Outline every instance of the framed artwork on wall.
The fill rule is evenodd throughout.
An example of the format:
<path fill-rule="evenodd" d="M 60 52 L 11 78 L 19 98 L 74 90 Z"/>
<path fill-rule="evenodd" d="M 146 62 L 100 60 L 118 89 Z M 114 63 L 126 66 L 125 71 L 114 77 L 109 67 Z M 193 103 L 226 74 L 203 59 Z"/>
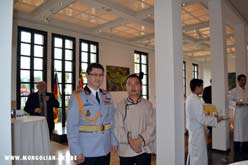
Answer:
<path fill-rule="evenodd" d="M 116 66 L 106 66 L 107 78 L 106 76 L 107 86 L 107 90 L 110 91 L 124 91 L 126 90 L 125 83 L 126 79 L 128 76 L 130 72 L 129 68 Z"/>

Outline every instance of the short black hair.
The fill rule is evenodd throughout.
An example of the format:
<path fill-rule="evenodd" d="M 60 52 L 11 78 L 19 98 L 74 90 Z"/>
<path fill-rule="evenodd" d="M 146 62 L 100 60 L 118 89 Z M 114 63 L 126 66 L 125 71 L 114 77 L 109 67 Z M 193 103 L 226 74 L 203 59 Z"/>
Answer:
<path fill-rule="evenodd" d="M 237 80 L 240 81 L 242 77 L 243 78 L 246 78 L 246 75 L 242 74 L 240 74 L 239 76 L 238 74 Z"/>
<path fill-rule="evenodd" d="M 103 70 L 104 73 L 104 68 L 101 64 L 97 63 L 92 63 L 90 64 L 89 64 L 87 68 L 86 73 L 90 73 L 93 69 L 94 68 L 100 69 Z"/>
<path fill-rule="evenodd" d="M 131 74 L 127 77 L 126 82 L 127 82 L 129 78 L 137 78 L 138 79 L 141 86 L 142 86 L 142 81 L 138 75 L 136 74 Z"/>
<path fill-rule="evenodd" d="M 192 92 L 194 92 L 197 86 L 198 87 L 199 87 L 203 85 L 203 80 L 199 79 L 192 79 L 190 82 L 190 88 Z"/>

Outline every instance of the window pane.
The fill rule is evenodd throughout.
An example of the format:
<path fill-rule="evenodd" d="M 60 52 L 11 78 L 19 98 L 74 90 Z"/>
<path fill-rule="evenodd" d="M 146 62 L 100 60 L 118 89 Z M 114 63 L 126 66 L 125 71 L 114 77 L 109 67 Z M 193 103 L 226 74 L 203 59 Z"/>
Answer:
<path fill-rule="evenodd" d="M 81 72 L 86 72 L 87 66 L 88 66 L 87 63 L 81 63 Z"/>
<path fill-rule="evenodd" d="M 88 62 L 88 53 L 84 52 L 81 52 L 81 62 Z"/>
<path fill-rule="evenodd" d="M 65 84 L 65 93 L 66 95 L 70 95 L 72 92 L 72 85 L 70 84 Z"/>
<path fill-rule="evenodd" d="M 134 73 L 139 73 L 140 72 L 140 68 L 139 64 L 135 64 Z"/>
<path fill-rule="evenodd" d="M 59 60 L 54 60 L 54 65 L 55 71 L 62 71 L 62 62 Z"/>
<path fill-rule="evenodd" d="M 143 55 L 141 55 L 141 63 L 147 64 L 147 56 Z"/>
<path fill-rule="evenodd" d="M 66 61 L 65 64 L 65 71 L 72 71 L 72 62 L 70 62 Z"/>
<path fill-rule="evenodd" d="M 73 42 L 71 40 L 67 40 L 66 38 L 65 43 L 65 48 L 70 49 L 72 49 L 73 45 L 72 46 Z"/>
<path fill-rule="evenodd" d="M 39 57 L 43 57 L 43 46 L 34 45 L 34 56 Z"/>
<path fill-rule="evenodd" d="M 21 87 L 20 92 L 21 96 L 28 96 L 30 93 L 30 84 L 27 84 L 21 83 Z"/>
<path fill-rule="evenodd" d="M 31 33 L 30 32 L 26 32 L 22 31 L 21 34 L 21 40 L 22 42 L 26 42 L 30 43 L 31 41 Z"/>
<path fill-rule="evenodd" d="M 135 63 L 139 63 L 140 61 L 140 55 L 138 54 L 134 54 L 134 61 Z"/>
<path fill-rule="evenodd" d="M 86 51 L 87 53 L 88 49 L 88 44 L 86 43 L 81 42 L 81 51 Z"/>
<path fill-rule="evenodd" d="M 21 55 L 26 55 L 30 56 L 31 52 L 30 54 L 31 51 L 30 46 L 30 44 L 27 44 L 21 43 Z"/>
<path fill-rule="evenodd" d="M 72 60 L 72 51 L 70 50 L 65 50 L 65 60 Z"/>
<path fill-rule="evenodd" d="M 43 68 L 43 59 L 39 58 L 34 58 L 34 69 L 37 70 L 42 70 Z"/>
<path fill-rule="evenodd" d="M 70 96 L 65 96 L 65 107 L 68 108 L 69 100 L 70 100 Z"/>
<path fill-rule="evenodd" d="M 28 98 L 29 97 L 21 97 L 21 103 L 20 108 L 23 109 L 24 109 L 26 102 Z"/>
<path fill-rule="evenodd" d="M 57 72 L 58 83 L 62 83 L 62 73 L 61 72 Z M 62 89 L 61 87 L 60 89 Z"/>
<path fill-rule="evenodd" d="M 25 57 L 21 56 L 21 69 L 30 69 L 30 57 Z"/>
<path fill-rule="evenodd" d="M 65 83 L 72 83 L 72 73 L 65 73 Z"/>
<path fill-rule="evenodd" d="M 54 58 L 57 59 L 62 59 L 62 49 L 58 48 L 54 48 Z"/>
<path fill-rule="evenodd" d="M 90 58 L 91 58 L 90 62 L 92 63 L 96 63 L 96 54 L 91 54 Z"/>
<path fill-rule="evenodd" d="M 147 96 L 141 96 L 145 99 L 147 99 Z"/>
<path fill-rule="evenodd" d="M 142 86 L 142 95 L 147 95 L 147 86 Z"/>
<path fill-rule="evenodd" d="M 147 75 L 144 75 L 142 81 L 142 83 L 143 85 L 147 85 Z"/>
<path fill-rule="evenodd" d="M 82 73 L 83 79 L 83 83 L 86 84 L 87 84 L 87 80 L 85 72 L 83 75 Z"/>
<path fill-rule="evenodd" d="M 61 38 L 57 38 L 55 37 L 54 39 L 54 43 L 55 47 L 62 47 L 62 39 Z"/>
<path fill-rule="evenodd" d="M 96 53 L 96 46 L 91 44 L 90 47 L 90 49 L 92 53 Z"/>
<path fill-rule="evenodd" d="M 42 73 L 44 72 L 40 71 L 34 71 L 34 82 L 38 82 L 43 80 L 43 74 Z"/>
<path fill-rule="evenodd" d="M 142 72 L 145 74 L 147 74 L 147 65 L 141 65 L 142 69 Z"/>
<path fill-rule="evenodd" d="M 43 35 L 39 34 L 35 34 L 34 37 L 34 43 L 37 44 L 43 45 L 44 41 L 44 39 Z"/>
<path fill-rule="evenodd" d="M 21 70 L 20 75 L 21 82 L 30 82 L 30 71 L 25 70 Z"/>

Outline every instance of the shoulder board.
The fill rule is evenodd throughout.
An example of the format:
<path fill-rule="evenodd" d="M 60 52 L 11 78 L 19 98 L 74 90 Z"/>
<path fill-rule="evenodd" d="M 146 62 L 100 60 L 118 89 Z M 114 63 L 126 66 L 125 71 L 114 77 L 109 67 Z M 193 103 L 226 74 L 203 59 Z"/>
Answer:
<path fill-rule="evenodd" d="M 103 89 L 99 89 L 100 92 L 104 94 L 108 94 L 110 92 L 108 91 Z"/>
<path fill-rule="evenodd" d="M 73 92 L 75 93 L 79 93 L 83 90 L 80 88 L 78 89 L 77 89 Z"/>

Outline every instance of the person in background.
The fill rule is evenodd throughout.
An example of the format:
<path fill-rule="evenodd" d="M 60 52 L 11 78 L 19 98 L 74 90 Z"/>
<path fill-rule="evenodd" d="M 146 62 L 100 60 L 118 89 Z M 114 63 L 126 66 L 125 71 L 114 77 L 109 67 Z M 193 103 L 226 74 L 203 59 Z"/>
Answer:
<path fill-rule="evenodd" d="M 211 85 L 208 86 L 204 88 L 202 97 L 205 103 L 210 104 L 212 104 L 212 89 Z M 210 126 L 207 127 L 209 131 L 210 136 L 212 133 L 212 127 Z M 212 83 L 212 79 L 210 79 L 210 84 Z"/>
<path fill-rule="evenodd" d="M 240 74 L 237 78 L 238 83 L 236 87 L 229 92 L 229 102 L 231 106 L 235 108 L 234 121 L 234 160 L 237 161 L 247 159 L 247 157 L 245 157 L 247 151 L 248 135 L 248 125 L 247 127 L 248 121 L 247 123 L 248 115 L 248 90 L 246 87 L 246 77 L 244 74 Z"/>
<path fill-rule="evenodd" d="M 119 143 L 119 147 L 120 165 L 151 165 L 151 155 L 153 147 L 155 140 L 155 127 L 156 129 L 155 111 L 152 106 L 151 102 L 147 100 L 142 98 L 141 94 L 142 84 L 140 77 L 134 74 L 128 76 L 126 83 L 126 88 L 128 93 L 128 97 L 122 100 L 118 105 L 116 110 L 115 119 L 115 133 Z"/>
<path fill-rule="evenodd" d="M 212 104 L 212 91 L 211 87 L 212 89 L 211 85 L 210 85 L 206 87 L 205 87 L 203 92 L 203 96 L 202 96 L 205 103 L 210 104 Z M 212 78 L 210 81 L 210 84 L 212 83 Z"/>
<path fill-rule="evenodd" d="M 190 86 L 192 93 L 186 100 L 186 127 L 189 133 L 189 138 L 188 142 L 189 146 L 187 162 L 187 165 L 208 165 L 207 147 L 206 144 L 205 133 L 204 128 L 206 125 L 211 126 L 216 126 L 218 121 L 219 122 L 224 118 L 218 116 L 214 117 L 206 116 L 203 110 L 203 104 L 205 104 L 201 100 L 199 96 L 203 93 L 203 81 L 200 79 L 192 79 L 190 82 Z"/>
<path fill-rule="evenodd" d="M 104 74 L 104 69 L 102 65 L 97 63 L 93 63 L 88 66 L 86 71 L 86 75 L 88 83 L 83 89 L 79 89 L 75 91 L 72 95 L 70 100 L 68 113 L 67 124 L 67 136 L 71 155 L 75 156 L 76 158 L 75 162 L 78 164 L 87 165 L 110 165 L 110 151 L 117 151 L 118 145 L 117 141 L 114 134 L 113 128 L 114 110 L 113 101 L 112 97 L 110 93 L 100 88 L 103 82 Z"/>
<path fill-rule="evenodd" d="M 24 110 L 31 115 L 36 116 L 45 116 L 47 120 L 49 130 L 50 140 L 54 127 L 54 120 L 53 107 L 59 107 L 59 103 L 55 98 L 54 94 L 46 91 L 46 82 L 44 81 L 40 81 L 39 83 L 38 81 L 37 87 L 38 91 L 29 95 L 27 101 L 25 105 Z"/>

